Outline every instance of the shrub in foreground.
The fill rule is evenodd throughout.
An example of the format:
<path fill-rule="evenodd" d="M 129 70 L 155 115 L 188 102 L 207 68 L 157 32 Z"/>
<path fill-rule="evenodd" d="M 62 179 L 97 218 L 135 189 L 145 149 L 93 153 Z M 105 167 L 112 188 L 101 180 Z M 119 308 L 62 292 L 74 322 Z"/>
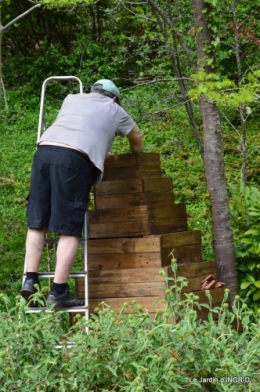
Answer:
<path fill-rule="evenodd" d="M 177 264 L 173 263 L 174 278 L 166 277 L 164 308 L 158 311 L 153 319 L 142 307 L 134 302 L 123 305 L 119 314 L 112 312 L 105 303 L 101 304 L 88 322 L 89 333 L 85 332 L 85 320 L 80 318 L 75 325 L 65 332 L 60 323 L 62 312 L 33 314 L 26 314 L 27 306 L 17 301 L 17 306 L 9 310 L 7 298 L 1 293 L 0 364 L 0 391 L 70 392 L 74 391 L 89 392 L 132 391 L 164 392 L 183 391 L 191 392 L 200 391 L 259 391 L 260 373 L 260 316 L 253 313 L 238 296 L 233 305 L 233 312 L 229 310 L 227 289 L 224 295 L 223 304 L 219 307 L 212 307 L 210 291 L 206 293 L 208 300 L 208 304 L 199 304 L 197 296 L 191 293 L 186 295 L 185 299 L 180 298 L 181 289 L 188 284 L 184 277 L 176 277 Z M 197 318 L 197 308 L 206 307 L 208 311 L 208 320 L 204 321 Z M 72 340 L 74 345 L 68 345 Z"/>

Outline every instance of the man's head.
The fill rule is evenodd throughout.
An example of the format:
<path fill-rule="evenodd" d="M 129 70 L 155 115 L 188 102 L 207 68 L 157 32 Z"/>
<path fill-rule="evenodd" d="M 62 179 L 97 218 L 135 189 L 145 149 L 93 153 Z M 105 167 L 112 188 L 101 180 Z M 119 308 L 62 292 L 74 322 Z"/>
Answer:
<path fill-rule="evenodd" d="M 109 96 L 111 98 L 116 100 L 114 101 L 120 105 L 120 93 L 118 89 L 114 83 L 110 80 L 106 79 L 101 79 L 96 82 L 95 82 L 91 88 L 91 92 L 95 92 L 95 91 L 100 93 L 103 95 Z"/>

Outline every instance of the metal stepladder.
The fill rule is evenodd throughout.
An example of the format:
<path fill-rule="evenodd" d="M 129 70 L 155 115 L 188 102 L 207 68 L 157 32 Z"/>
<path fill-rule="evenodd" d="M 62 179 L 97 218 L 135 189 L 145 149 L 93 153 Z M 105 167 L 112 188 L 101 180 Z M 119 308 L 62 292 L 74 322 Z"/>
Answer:
<path fill-rule="evenodd" d="M 85 319 L 88 320 L 89 318 L 89 305 L 88 282 L 88 273 L 87 275 L 88 267 L 87 240 L 87 212 L 85 213 L 83 235 L 79 242 L 80 248 L 83 252 L 83 258 L 84 260 L 83 265 L 84 271 L 71 272 L 69 276 L 70 278 L 74 278 L 83 277 L 85 285 L 85 305 L 80 307 L 66 308 L 62 309 L 62 311 L 70 313 L 85 313 Z M 37 145 L 42 133 L 45 131 L 44 109 L 46 88 L 49 82 L 55 80 L 72 80 L 76 81 L 79 85 L 79 89 L 80 93 L 83 93 L 83 85 L 80 79 L 74 76 L 53 76 L 55 77 L 50 77 L 45 80 L 42 86 L 40 108 L 37 139 Z M 54 232 L 49 239 L 46 235 L 45 246 L 49 247 L 52 246 L 54 255 L 54 264 L 56 260 L 56 251 L 58 240 L 54 235 Z M 50 272 L 50 264 L 48 267 L 48 271 L 44 272 L 39 272 L 39 278 L 50 278 L 54 277 L 54 272 Z M 45 307 L 31 307 L 28 311 L 28 313 L 37 313 L 48 309 Z M 24 283 L 26 276 L 26 261 L 25 259 L 24 267 L 24 271 L 23 275 L 22 284 Z M 86 332 L 88 331 L 88 327 L 86 327 Z"/>

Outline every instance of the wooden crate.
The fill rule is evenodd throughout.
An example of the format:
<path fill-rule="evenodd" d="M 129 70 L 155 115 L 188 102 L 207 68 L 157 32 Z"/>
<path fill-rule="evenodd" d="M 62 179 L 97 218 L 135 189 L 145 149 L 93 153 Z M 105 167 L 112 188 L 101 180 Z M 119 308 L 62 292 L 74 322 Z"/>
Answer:
<path fill-rule="evenodd" d="M 92 239 L 88 240 L 88 256 L 89 270 L 98 269 L 102 269 L 106 270 L 115 269 L 150 268 L 156 267 L 160 268 L 171 264 L 172 255 L 172 251 L 179 264 L 198 262 L 202 261 L 202 257 L 201 238 L 200 231 L 187 231 L 185 232 L 134 238 Z"/>
<path fill-rule="evenodd" d="M 194 231 L 190 231 L 175 233 L 167 234 L 161 236 L 161 257 L 163 262 L 163 266 L 169 265 L 173 256 L 177 261 L 179 263 L 183 264 L 188 263 L 199 262 L 203 260 L 202 252 L 201 235 L 200 231 L 196 230 Z"/>
<path fill-rule="evenodd" d="M 98 210 L 102 209 L 123 208 L 134 206 L 143 205 L 155 206 L 161 205 L 165 206 L 174 204 L 174 195 L 172 189 L 172 183 L 171 179 L 164 177 L 155 177 L 149 178 L 137 178 L 125 180 L 107 181 L 102 182 L 96 185 L 94 188 L 95 208 Z"/>
<path fill-rule="evenodd" d="M 160 154 L 146 153 L 131 153 L 106 158 L 103 181 L 94 187 L 95 210 L 88 213 L 88 228 L 89 232 L 88 247 L 88 264 L 90 313 L 103 301 L 110 305 L 112 310 L 119 312 L 123 303 L 134 300 L 145 308 L 151 315 L 155 314 L 156 309 L 165 308 L 166 304 L 164 299 L 165 279 L 159 272 L 163 269 L 168 277 L 172 277 L 171 258 L 176 258 L 178 265 L 178 276 L 185 276 L 188 280 L 188 286 L 182 289 L 182 296 L 189 292 L 194 292 L 199 295 L 200 302 L 207 302 L 205 294 L 201 289 L 201 282 L 207 275 L 216 275 L 216 270 L 214 262 L 202 262 L 202 251 L 201 236 L 199 231 L 188 231 L 186 210 L 185 205 L 175 204 L 171 180 L 162 176 L 160 170 Z M 213 305 L 219 305 L 223 297 L 223 289 L 212 289 Z M 77 298 L 84 299 L 84 282 L 83 278 L 77 278 L 76 291 Z M 203 318 L 207 317 L 207 310 L 203 309 L 199 313 L 199 317 Z"/>
<path fill-rule="evenodd" d="M 89 304 L 90 306 L 89 310 L 90 314 L 95 314 L 95 310 L 100 306 L 102 302 L 105 302 L 114 312 L 119 313 L 122 306 L 126 303 L 130 306 L 126 307 L 124 313 L 129 314 L 136 310 L 131 306 L 134 300 L 137 305 L 141 305 L 144 310 L 149 312 L 150 317 L 155 317 L 157 310 L 167 310 L 167 303 L 161 295 L 158 296 L 148 297 L 143 297 L 113 298 L 98 300 L 100 299 L 91 299 Z M 212 307 L 220 306 L 223 300 L 224 292 L 223 288 L 214 289 L 209 291 L 212 297 Z M 208 319 L 208 309 L 204 307 L 199 308 L 195 307 L 199 319 L 206 320 Z M 195 294 L 199 296 L 199 300 L 197 301 L 201 304 L 210 304 L 206 296 L 205 291 L 196 291 Z M 74 318 L 76 314 L 72 312 L 70 320 L 72 326 L 75 322 Z M 213 313 L 212 316 L 216 320 L 218 316 L 218 313 Z M 79 313 L 83 318 L 85 315 L 85 313 L 79 312 Z M 181 298 L 185 299 L 185 294 L 181 294 Z M 233 328 L 237 329 L 236 324 Z M 240 330 L 241 332 L 241 325 Z"/>
<path fill-rule="evenodd" d="M 94 313 L 96 309 L 100 304 L 103 301 L 110 306 L 113 311 L 119 313 L 121 308 L 124 303 L 131 305 L 132 301 L 136 301 L 136 303 L 142 306 L 144 310 L 147 310 L 152 317 L 156 310 L 162 309 L 163 310 L 167 308 L 167 302 L 164 300 L 162 295 L 158 296 L 159 295 L 151 297 L 139 297 L 117 298 L 109 298 L 101 301 L 97 299 L 90 300 L 90 313 Z M 218 306 L 222 303 L 224 292 L 223 288 L 215 289 L 209 291 L 212 297 L 212 307 Z M 196 302 L 209 304 L 205 291 L 196 291 L 195 294 L 199 296 L 199 300 Z M 205 307 L 200 310 L 197 309 L 199 319 L 207 319 L 208 311 Z M 127 314 L 132 312 L 131 306 L 128 306 L 125 311 Z M 181 298 L 185 298 L 185 294 L 181 294 Z"/>
<path fill-rule="evenodd" d="M 131 178 L 146 177 L 157 177 L 161 175 L 160 166 L 160 158 L 159 154 L 153 153 L 129 153 L 127 154 L 123 154 L 111 156 L 106 159 L 104 168 L 104 172 L 103 181 L 112 180 L 117 180 L 121 179 L 123 180 Z"/>
<path fill-rule="evenodd" d="M 187 231 L 187 218 L 185 205 L 180 204 L 176 205 L 172 204 L 173 205 L 160 205 L 154 206 L 142 205 L 130 207 L 102 209 L 89 211 L 88 216 L 88 222 L 89 238 L 110 238 L 138 236 L 139 237 L 154 234 L 163 234 L 171 232 Z"/>
<path fill-rule="evenodd" d="M 96 307 L 103 301 L 110 306 L 112 311 L 119 312 L 122 305 L 126 302 L 130 304 L 134 300 L 150 313 L 151 317 L 155 313 L 157 309 L 165 309 L 167 304 L 164 299 L 165 281 L 164 277 L 159 274 L 161 270 L 165 271 L 167 276 L 171 277 L 173 274 L 171 267 L 165 267 L 162 268 L 124 269 L 102 270 L 93 270 L 89 271 L 89 295 L 90 313 L 94 312 Z M 182 299 L 186 293 L 192 292 L 199 296 L 198 302 L 203 303 L 208 303 L 204 291 L 201 290 L 201 282 L 208 274 L 215 274 L 215 262 L 211 261 L 199 262 L 201 263 L 183 264 L 178 265 L 177 276 L 185 276 L 188 281 L 188 286 L 182 288 Z M 211 291 L 213 306 L 221 305 L 223 297 L 223 289 L 215 289 Z M 84 281 L 78 277 L 77 292 L 78 298 L 84 299 Z M 207 318 L 207 310 L 203 307 L 198 313 L 199 318 Z M 126 309 L 126 313 L 131 312 L 131 306 Z"/>
<path fill-rule="evenodd" d="M 172 267 L 153 267 L 151 268 L 121 269 L 101 270 L 89 270 L 89 299 L 97 299 L 102 300 L 108 298 L 147 297 L 163 296 L 165 287 L 165 278 L 159 274 L 163 269 L 168 277 L 173 277 Z M 188 282 L 188 286 L 183 287 L 182 292 L 195 292 L 201 290 L 201 283 L 204 278 L 211 274 L 215 275 L 215 263 L 211 261 L 188 264 L 180 264 L 178 267 L 177 276 L 183 276 L 187 278 Z M 78 277 L 77 284 L 77 296 L 80 298 L 84 298 L 84 279 Z"/>

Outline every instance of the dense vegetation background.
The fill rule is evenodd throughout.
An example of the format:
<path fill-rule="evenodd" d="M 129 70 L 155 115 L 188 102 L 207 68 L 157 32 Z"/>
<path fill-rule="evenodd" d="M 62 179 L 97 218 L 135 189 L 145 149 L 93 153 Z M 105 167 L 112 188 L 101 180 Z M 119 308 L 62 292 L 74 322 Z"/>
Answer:
<path fill-rule="evenodd" d="M 196 94 L 196 82 L 192 76 L 196 70 L 196 48 L 193 11 L 190 1 L 178 1 L 173 4 L 149 1 L 145 3 L 102 1 L 67 8 L 37 8 L 14 24 L 3 34 L 2 51 L 3 78 L 7 103 L 2 90 L 0 119 L 1 133 L 1 194 L 0 237 L 1 267 L 0 288 L 17 293 L 21 283 L 21 275 L 24 258 L 24 241 L 26 233 L 25 207 L 29 186 L 31 163 L 35 147 L 38 119 L 41 84 L 50 75 L 75 75 L 82 79 L 86 93 L 97 78 L 110 78 L 117 84 L 122 92 L 122 104 L 134 118 L 144 133 L 146 151 L 160 152 L 163 172 L 172 179 L 176 202 L 187 204 L 189 229 L 201 229 L 205 261 L 214 258 L 209 196 L 206 186 L 201 146 L 203 142 L 202 121 Z M 258 83 L 257 74 L 246 80 L 247 75 L 257 70 L 260 40 L 259 22 L 257 18 L 258 2 L 256 7 L 243 1 L 238 4 L 227 1 L 220 5 L 207 1 L 216 7 L 210 18 L 214 38 L 216 78 L 207 87 L 207 94 L 213 94 L 221 112 L 226 172 L 237 255 L 241 293 L 248 296 L 255 307 L 259 306 L 260 291 L 259 230 L 258 222 L 259 208 L 259 139 L 258 134 L 259 120 Z M 47 124 L 51 122 L 66 94 L 77 89 L 72 83 L 52 84 L 47 92 L 46 111 Z M 2 26 L 31 7 L 27 0 L 17 1 L 1 1 Z M 113 148 L 114 154 L 128 151 L 127 140 L 117 139 Z M 255 230 L 244 236 L 248 228 Z M 192 102 L 187 93 L 192 90 Z M 238 89 L 241 96 L 235 95 Z"/>
<path fill-rule="evenodd" d="M 259 100 L 259 49 L 260 43 L 259 0 L 250 3 L 246 0 L 177 0 L 173 2 L 161 0 L 134 1 L 100 0 L 0 0 L 0 100 L 0 391 L 70 392 L 74 390 L 86 392 L 141 392 L 204 391 L 259 392 L 260 320 L 260 254 L 259 127 L 260 123 Z M 203 148 L 205 144 L 203 129 L 206 119 L 202 117 L 199 96 L 207 96 L 210 103 L 216 106 L 221 116 L 225 170 L 234 238 L 239 285 L 239 292 L 230 311 L 229 290 L 225 289 L 223 302 L 219 308 L 212 308 L 210 292 L 205 292 L 206 304 L 197 304 L 199 297 L 191 293 L 182 299 L 179 294 L 188 283 L 184 277 L 176 277 L 176 259 L 172 262 L 173 278 L 165 278 L 165 308 L 152 317 L 135 302 L 123 305 L 118 315 L 102 303 L 88 322 L 90 329 L 86 335 L 84 319 L 69 329 L 67 314 L 54 313 L 26 314 L 27 306 L 19 296 L 24 260 L 24 245 L 26 233 L 26 200 L 29 190 L 31 164 L 36 145 L 41 86 L 46 77 L 56 75 L 75 75 L 83 81 L 85 93 L 98 78 L 111 78 L 122 91 L 122 104 L 138 123 L 145 136 L 145 152 L 160 152 L 162 172 L 172 179 L 176 203 L 186 203 L 189 229 L 201 229 L 205 261 L 215 259 L 211 213 L 212 197 L 207 186 Z M 45 109 L 47 125 L 54 119 L 66 94 L 77 91 L 77 86 L 69 82 L 48 85 Z M 203 7 L 200 20 L 204 17 L 212 34 L 210 41 L 203 40 L 203 57 L 199 51 L 198 38 L 202 30 L 194 21 Z M 116 154 L 130 151 L 127 140 L 117 137 L 112 151 Z M 198 319 L 196 310 L 202 306 L 208 310 L 208 321 Z M 203 61 L 208 73 L 198 72 L 197 58 Z M 23 14 L 40 3 L 33 11 Z"/>

